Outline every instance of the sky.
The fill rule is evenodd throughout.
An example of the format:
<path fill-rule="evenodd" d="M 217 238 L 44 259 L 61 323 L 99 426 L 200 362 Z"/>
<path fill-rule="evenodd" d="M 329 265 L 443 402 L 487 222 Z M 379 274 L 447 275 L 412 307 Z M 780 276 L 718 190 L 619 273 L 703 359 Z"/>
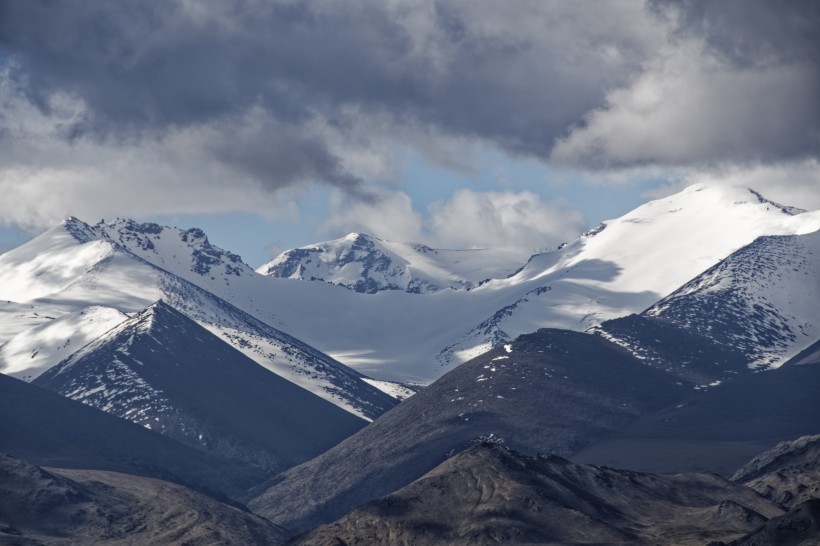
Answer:
<path fill-rule="evenodd" d="M 254 268 L 283 250 L 360 231 L 391 240 L 420 242 L 446 248 L 514 248 L 524 256 L 570 240 L 597 223 L 695 182 L 746 184 L 779 202 L 807 209 L 820 209 L 820 3 L 813 0 L 673 0 L 570 2 L 562 0 L 166 0 L 64 0 L 0 0 L 0 251 L 13 247 L 71 215 L 90 223 L 121 217 L 205 230 L 212 242 L 239 254 Z"/>

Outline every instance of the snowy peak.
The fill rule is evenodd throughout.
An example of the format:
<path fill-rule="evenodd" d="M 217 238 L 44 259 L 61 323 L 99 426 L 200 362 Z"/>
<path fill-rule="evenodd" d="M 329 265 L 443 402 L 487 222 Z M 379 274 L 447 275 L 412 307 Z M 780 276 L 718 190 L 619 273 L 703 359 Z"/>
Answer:
<path fill-rule="evenodd" d="M 262 274 L 274 277 L 307 280 L 317 280 L 343 286 L 360 293 L 374 293 L 385 290 L 397 290 L 412 293 L 428 293 L 448 289 L 470 289 L 490 278 L 508 276 L 520 265 L 519 258 L 509 251 L 480 249 L 476 250 L 457 250 L 437 249 L 421 244 L 391 242 L 361 233 L 352 233 L 342 238 L 286 251 L 256 271 Z"/>
<path fill-rule="evenodd" d="M 791 235 L 811 233 L 820 229 L 820 211 L 798 213 L 798 209 L 776 205 L 749 188 L 740 186 L 696 184 L 676 194 L 649 202 L 618 218 L 605 222 L 559 250 L 533 256 L 519 272 L 507 279 L 495 279 L 473 290 L 470 296 L 491 298 L 498 302 L 495 312 L 488 313 L 460 338 L 442 350 L 437 358 L 446 368 L 519 335 L 545 327 L 585 330 L 609 320 L 641 312 L 736 251 L 763 235 Z"/>
<path fill-rule="evenodd" d="M 67 218 L 62 225 L 66 232 L 67 232 L 80 243 L 86 243 L 98 239 L 98 235 L 95 231 L 93 227 L 73 216 Z"/>
<path fill-rule="evenodd" d="M 211 244 L 203 231 L 197 228 L 185 230 L 163 226 L 153 223 L 140 223 L 126 219 L 117 219 L 109 223 L 101 222 L 92 228 L 99 238 L 110 241 L 153 264 L 183 277 L 190 273 L 205 277 L 222 277 L 239 276 L 251 273 L 251 269 L 243 263 L 241 257 Z"/>
<path fill-rule="evenodd" d="M 158 301 L 85 347 L 35 380 L 34 384 L 141 425 L 228 460 L 276 471 L 317 454 L 363 426 L 364 421 L 263 368 L 186 316 L 162 301 Z"/>
<path fill-rule="evenodd" d="M 645 314 L 677 325 L 723 345 L 733 347 L 746 355 L 750 367 L 777 367 L 816 341 L 820 335 L 820 230 L 812 233 L 788 236 L 763 236 L 738 251 L 683 286 L 647 310 Z"/>
<path fill-rule="evenodd" d="M 114 246 L 108 241 L 98 240 L 93 231 L 88 225 L 74 218 L 70 218 L 63 223 L 47 231 L 26 244 L 0 255 L 0 299 L 17 302 L 25 302 L 59 292 L 73 283 L 114 252 Z"/>

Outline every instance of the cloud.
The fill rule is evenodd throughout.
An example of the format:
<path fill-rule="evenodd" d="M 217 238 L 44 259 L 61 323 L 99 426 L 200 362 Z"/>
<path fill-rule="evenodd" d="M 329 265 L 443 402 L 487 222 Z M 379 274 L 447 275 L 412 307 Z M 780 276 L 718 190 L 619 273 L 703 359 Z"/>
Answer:
<path fill-rule="evenodd" d="M 654 165 L 677 166 L 799 159 L 816 155 L 820 144 L 820 72 L 814 71 L 808 63 L 776 64 L 763 67 L 734 67 L 708 54 L 698 42 L 687 42 L 671 48 L 628 86 L 610 91 L 603 107 L 586 114 L 584 121 L 556 144 L 551 156 L 554 161 L 597 168 L 627 167 L 637 165 Z"/>
<path fill-rule="evenodd" d="M 248 172 L 249 164 L 215 160 L 213 150 L 226 142 L 214 135 L 215 129 L 205 127 L 185 128 L 157 134 L 155 139 L 141 139 L 126 146 L 117 139 L 63 138 L 64 127 L 85 115 L 85 104 L 66 95 L 51 96 L 47 114 L 9 90 L 10 82 L 0 74 L 0 105 L 6 128 L 0 153 L 0 218 L 3 222 L 34 230 L 49 227 L 71 214 L 91 220 L 113 216 L 143 216 L 157 214 L 253 211 L 263 216 L 278 215 L 286 217 L 295 212 Z M 234 129 L 235 142 L 241 143 L 246 131 L 253 133 L 252 122 L 248 128 L 238 123 Z"/>
<path fill-rule="evenodd" d="M 816 50 L 820 21 L 818 3 L 813 1 L 663 0 L 589 3 L 558 0 L 378 0 L 295 2 L 291 0 L 136 0 L 125 4 L 96 0 L 7 0 L 0 3 L 0 186 L 23 199 L 31 222 L 73 207 L 137 215 L 149 205 L 148 192 L 158 192 L 168 213 L 210 209 L 273 210 L 283 194 L 320 183 L 367 201 L 386 183 L 401 178 L 401 152 L 408 149 L 439 165 L 465 171 L 461 149 L 491 147 L 513 158 L 527 157 L 580 169 L 681 168 L 761 162 L 771 164 L 817 158 L 820 141 L 820 72 Z M 4 220 L 17 222 L 25 214 L 8 210 Z M 65 195 L 63 204 L 48 194 L 57 188 Z"/>
<path fill-rule="evenodd" d="M 348 232 L 364 232 L 384 239 L 401 242 L 421 242 L 439 248 L 467 249 L 476 248 L 504 248 L 517 251 L 523 260 L 538 251 L 555 249 L 560 243 L 574 240 L 585 228 L 585 223 L 580 213 L 543 200 L 536 194 L 529 192 L 479 192 L 461 188 L 447 199 L 432 203 L 426 216 L 415 210 L 408 195 L 399 191 L 385 193 L 371 203 L 351 201 L 338 192 L 331 204 L 332 216 L 323 226 L 323 232 L 332 238 Z"/>
<path fill-rule="evenodd" d="M 339 192 L 331 193 L 330 214 L 319 228 L 322 233 L 330 237 L 334 237 L 353 232 L 366 233 L 383 239 L 400 242 L 422 242 L 423 218 L 413 207 L 410 197 L 405 193 L 398 191 L 384 191 L 373 199 L 365 201 L 353 199 Z"/>
<path fill-rule="evenodd" d="M 774 164 L 776 165 L 761 164 L 725 167 L 714 169 L 703 169 L 687 172 L 673 183 L 655 190 L 646 197 L 657 198 L 673 194 L 692 184 L 706 184 L 742 186 L 754 189 L 768 199 L 784 205 L 811 211 L 820 210 L 820 161 L 813 159 L 803 161 Z"/>
<path fill-rule="evenodd" d="M 68 96 L 84 105 L 83 115 L 64 123 L 63 137 L 121 143 L 124 149 L 136 142 L 163 138 L 163 132 L 215 129 L 222 133 L 221 142 L 209 142 L 216 159 L 238 166 L 272 189 L 300 183 L 303 177 L 355 188 L 359 173 L 345 169 L 357 163 L 343 156 L 351 151 L 334 148 L 334 143 L 311 131 L 318 126 L 347 134 L 370 154 L 385 154 L 385 140 L 399 146 L 424 140 L 411 135 L 433 133 L 488 142 L 509 152 L 543 156 L 556 136 L 604 97 L 604 91 L 640 66 L 640 59 L 648 55 L 657 31 L 641 4 L 601 4 L 594 10 L 564 2 L 525 1 L 503 6 L 491 1 L 449 2 L 388 2 L 361 0 L 342 3 L 300 3 L 262 0 L 136 1 L 122 7 L 103 0 L 57 3 L 40 0 L 10 0 L 0 5 L 0 52 L 21 96 L 49 117 L 57 115 L 51 107 L 54 96 Z M 255 117 L 254 132 L 235 130 L 251 111 Z"/>
<path fill-rule="evenodd" d="M 559 244 L 573 240 L 583 231 L 585 224 L 580 213 L 562 208 L 553 203 L 543 202 L 540 197 L 530 192 L 477 192 L 467 189 L 460 189 L 449 200 L 432 204 L 430 228 L 436 241 L 443 246 L 461 248 L 487 247 L 491 248 L 508 247 L 521 249 L 531 254 L 537 251 L 555 249 Z"/>

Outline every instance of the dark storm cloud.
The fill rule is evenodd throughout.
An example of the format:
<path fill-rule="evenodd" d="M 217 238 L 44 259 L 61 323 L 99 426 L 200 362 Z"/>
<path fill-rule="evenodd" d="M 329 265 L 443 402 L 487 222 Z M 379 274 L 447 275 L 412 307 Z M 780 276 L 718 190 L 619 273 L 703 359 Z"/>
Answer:
<path fill-rule="evenodd" d="M 794 85 L 817 86 L 818 77 L 810 43 L 817 38 L 816 2 L 654 2 L 655 19 L 639 3 L 505 2 L 302 2 L 247 0 L 182 1 L 92 1 L 6 0 L 0 3 L 0 46 L 27 98 L 48 113 L 54 93 L 62 92 L 81 98 L 87 108 L 83 116 L 62 127 L 66 138 L 137 139 L 193 127 L 223 125 L 206 147 L 220 160 L 275 188 L 312 178 L 353 190 L 360 184 L 322 129 L 363 139 L 402 141 L 401 133 L 409 129 L 488 141 L 506 151 L 547 158 L 557 139 L 589 125 L 588 112 L 613 107 L 607 101 L 611 90 L 626 87 L 646 70 L 658 46 L 670 8 L 683 15 L 676 20 L 678 36 L 698 35 L 735 65 L 765 62 L 792 62 L 810 65 Z M 816 145 L 818 107 L 801 103 L 790 106 L 806 112 L 791 139 L 777 138 L 777 145 L 742 138 L 727 156 L 731 159 L 769 155 L 776 159 L 807 155 Z M 253 134 L 237 128 L 251 111 L 264 118 Z M 641 158 L 626 157 L 621 163 L 666 162 L 662 153 Z M 699 150 L 681 154 L 674 162 L 698 161 L 703 154 Z M 379 134 L 368 134 L 373 116 L 380 118 Z M 585 162 L 583 153 L 565 155 Z"/>
<path fill-rule="evenodd" d="M 340 119 L 339 108 L 350 104 L 367 113 L 387 115 L 398 125 L 439 128 L 443 133 L 488 139 L 508 150 L 544 156 L 552 140 L 585 111 L 601 102 L 605 89 L 621 80 L 628 62 L 613 68 L 594 54 L 583 68 L 570 58 L 578 53 L 568 39 L 564 50 L 551 50 L 543 46 L 558 43 L 567 30 L 555 30 L 555 40 L 545 42 L 530 30 L 501 29 L 478 33 L 472 26 L 484 16 L 479 8 L 457 3 L 431 3 L 432 13 L 418 24 L 378 2 L 325 4 L 241 1 L 207 2 L 140 2 L 7 0 L 0 6 L 0 46 L 14 62 L 15 77 L 24 84 L 28 97 L 46 111 L 52 94 L 61 90 L 82 98 L 90 111 L 65 132 L 70 135 L 111 136 L 183 127 L 237 116 L 255 106 L 296 136 L 291 148 L 302 143 L 307 147 L 294 153 L 294 161 L 319 159 L 314 171 L 330 165 L 329 177 L 340 176 L 331 151 L 319 152 L 317 139 L 303 133 L 302 127 L 317 115 L 332 126 L 351 122 Z M 274 167 L 263 145 L 258 143 L 243 153 L 250 169 Z M 612 42 L 627 50 L 641 48 L 627 35 L 592 37 L 583 47 Z M 521 4 L 517 9 L 526 20 L 528 8 L 544 19 L 544 11 Z M 301 170 L 290 164 L 283 174 Z"/>
<path fill-rule="evenodd" d="M 677 33 L 682 36 L 693 35 L 703 37 L 712 49 L 737 66 L 756 66 L 774 63 L 805 62 L 820 66 L 820 2 L 813 0 L 651 0 L 651 6 L 662 16 L 671 8 L 678 17 L 675 22 Z"/>

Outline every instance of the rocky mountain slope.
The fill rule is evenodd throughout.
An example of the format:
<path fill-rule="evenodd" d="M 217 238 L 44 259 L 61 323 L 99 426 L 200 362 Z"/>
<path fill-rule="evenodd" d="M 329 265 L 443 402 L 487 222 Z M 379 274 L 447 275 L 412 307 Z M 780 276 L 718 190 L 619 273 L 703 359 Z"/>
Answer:
<path fill-rule="evenodd" d="M 181 486 L 155 479 L 107 471 L 51 469 L 47 471 L 18 459 L 0 454 L 0 543 L 25 545 L 44 544 L 105 544 L 110 545 L 143 544 L 167 545 L 176 544 L 257 544 L 274 545 L 283 543 L 283 533 L 264 519 Z"/>
<path fill-rule="evenodd" d="M 743 375 L 697 394 L 686 401 L 640 419 L 609 439 L 595 444 L 574 457 L 577 462 L 601 464 L 659 473 L 694 471 L 716 472 L 728 476 L 752 457 L 782 441 L 817 433 L 820 428 L 820 405 L 817 401 L 817 394 L 820 390 L 820 366 L 786 363 L 778 369 Z"/>
<path fill-rule="evenodd" d="M 227 464 L 219 459 L 140 426 L 25 382 L 0 374 L 0 452 L 20 458 L 39 466 L 109 470 L 163 479 L 179 483 L 226 498 L 249 488 L 267 477 L 266 473 L 257 468 Z"/>
<path fill-rule="evenodd" d="M 783 514 L 782 508 L 758 495 L 752 490 L 712 475 L 702 474 L 660 476 L 586 465 L 577 465 L 554 455 L 524 456 L 496 445 L 478 445 L 453 457 L 411 484 L 383 498 L 361 506 L 336 522 L 322 526 L 295 540 L 293 544 L 315 545 L 396 543 L 420 545 L 457 544 L 604 544 L 701 545 L 714 540 L 731 540 L 754 530 L 768 519 Z"/>
<path fill-rule="evenodd" d="M 365 422 L 263 368 L 170 306 L 160 301 L 126 321 L 37 378 L 35 384 L 151 429 L 228 461 L 273 472 L 282 470 L 319 454 L 361 428 Z"/>
<path fill-rule="evenodd" d="M 481 356 L 453 370 L 358 433 L 313 460 L 285 472 L 251 493 L 250 508 L 292 531 L 301 531 L 343 515 L 355 506 L 384 495 L 413 481 L 446 459 L 476 442 L 491 439 L 529 453 L 549 451 L 564 455 L 571 454 L 627 425 L 640 417 L 675 402 L 691 392 L 691 388 L 660 371 L 645 365 L 600 337 L 571 331 L 543 330 Z"/>

